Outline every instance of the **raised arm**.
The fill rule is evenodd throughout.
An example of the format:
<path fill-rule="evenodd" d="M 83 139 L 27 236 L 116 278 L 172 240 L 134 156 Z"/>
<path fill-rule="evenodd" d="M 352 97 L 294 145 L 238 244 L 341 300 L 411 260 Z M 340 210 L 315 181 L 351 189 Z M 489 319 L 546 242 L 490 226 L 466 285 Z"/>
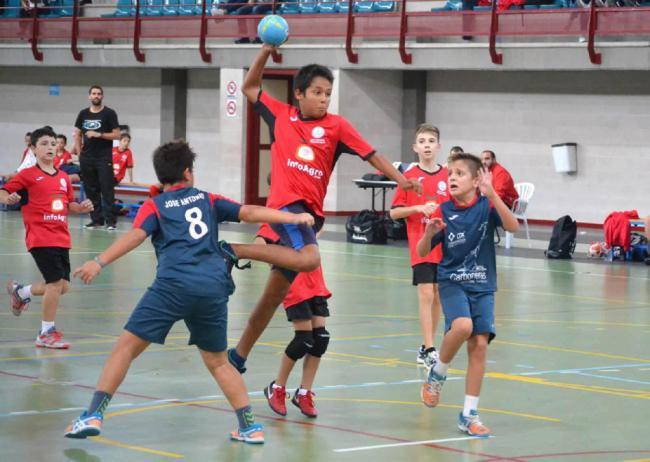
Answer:
<path fill-rule="evenodd" d="M 262 83 L 262 78 L 265 66 L 268 59 L 275 49 L 275 47 L 270 45 L 264 44 L 254 61 L 246 75 L 243 84 L 242 91 L 250 103 L 256 103 Z"/>
<path fill-rule="evenodd" d="M 98 275 L 103 267 L 111 263 L 136 248 L 146 240 L 147 236 L 146 232 L 139 228 L 134 228 L 120 238 L 116 241 L 97 257 L 93 260 L 86 261 L 83 265 L 74 270 L 73 276 L 78 277 L 86 284 L 90 284 L 93 279 Z"/>
<path fill-rule="evenodd" d="M 492 176 L 488 169 L 481 169 L 479 172 L 479 180 L 480 178 L 479 188 L 481 192 L 487 199 L 491 201 L 501 220 L 504 230 L 514 233 L 519 229 L 519 223 L 508 207 L 499 196 L 492 185 Z"/>

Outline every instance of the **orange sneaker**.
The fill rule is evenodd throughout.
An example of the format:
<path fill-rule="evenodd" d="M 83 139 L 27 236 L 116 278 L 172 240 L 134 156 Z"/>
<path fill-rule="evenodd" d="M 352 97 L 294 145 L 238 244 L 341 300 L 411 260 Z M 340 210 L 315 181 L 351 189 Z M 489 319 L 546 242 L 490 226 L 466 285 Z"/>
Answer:
<path fill-rule="evenodd" d="M 429 407 L 436 407 L 439 401 L 441 389 L 446 380 L 446 376 L 441 376 L 436 373 L 432 367 L 429 371 L 427 382 L 422 385 L 421 392 L 421 399 L 424 404 Z"/>
<path fill-rule="evenodd" d="M 462 411 L 459 416 L 459 421 L 458 428 L 462 431 L 466 433 L 471 436 L 482 437 L 486 438 L 490 436 L 490 429 L 481 422 L 476 410 L 470 410 L 470 416 L 464 416 Z"/>

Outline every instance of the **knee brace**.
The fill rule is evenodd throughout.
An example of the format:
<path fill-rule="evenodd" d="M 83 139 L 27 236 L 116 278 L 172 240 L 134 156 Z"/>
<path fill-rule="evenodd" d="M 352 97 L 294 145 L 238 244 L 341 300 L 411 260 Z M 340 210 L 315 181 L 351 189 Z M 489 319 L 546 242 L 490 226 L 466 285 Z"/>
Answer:
<path fill-rule="evenodd" d="M 330 335 L 328 331 L 323 327 L 313 329 L 314 345 L 309 351 L 309 354 L 315 357 L 320 357 L 326 352 L 330 339 Z"/>
<path fill-rule="evenodd" d="M 292 360 L 296 361 L 304 357 L 306 353 L 312 349 L 314 345 L 314 338 L 311 330 L 307 331 L 295 331 L 294 337 L 285 350 L 286 355 Z"/>

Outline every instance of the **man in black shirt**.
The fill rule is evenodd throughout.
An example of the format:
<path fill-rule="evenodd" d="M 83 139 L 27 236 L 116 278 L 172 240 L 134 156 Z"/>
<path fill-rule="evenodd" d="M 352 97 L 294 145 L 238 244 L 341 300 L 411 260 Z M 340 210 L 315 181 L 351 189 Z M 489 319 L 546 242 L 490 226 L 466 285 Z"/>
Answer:
<path fill-rule="evenodd" d="M 90 214 L 92 221 L 84 226 L 88 229 L 106 225 L 107 229 L 111 230 L 115 229 L 116 218 L 112 210 L 114 199 L 114 182 L 112 162 L 112 150 L 113 140 L 119 139 L 120 132 L 117 114 L 114 110 L 103 105 L 103 88 L 94 84 L 89 90 L 90 107 L 80 111 L 75 123 L 74 141 L 73 152 L 79 155 L 82 181 L 88 198 L 92 201 L 94 209 Z"/>

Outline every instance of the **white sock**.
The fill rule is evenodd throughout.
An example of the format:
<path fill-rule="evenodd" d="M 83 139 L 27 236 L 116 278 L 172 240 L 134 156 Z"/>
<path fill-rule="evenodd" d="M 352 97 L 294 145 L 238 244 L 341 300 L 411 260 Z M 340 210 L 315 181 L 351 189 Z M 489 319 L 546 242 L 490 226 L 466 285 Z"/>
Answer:
<path fill-rule="evenodd" d="M 308 390 L 309 389 L 299 388 L 298 393 L 299 395 L 303 396 L 307 394 Z"/>
<path fill-rule="evenodd" d="M 32 285 L 26 285 L 28 286 L 24 286 L 17 291 L 18 294 L 20 298 L 24 300 L 32 297 L 31 289 Z"/>
<path fill-rule="evenodd" d="M 447 376 L 447 372 L 449 367 L 449 364 L 438 361 L 434 367 L 434 372 L 440 376 L 445 377 Z"/>
<path fill-rule="evenodd" d="M 50 322 L 46 321 L 42 321 L 41 334 L 42 335 L 46 333 L 50 328 L 55 327 L 55 323 L 54 321 Z"/>
<path fill-rule="evenodd" d="M 465 395 L 464 405 L 463 412 L 463 416 L 467 417 L 470 416 L 470 411 L 475 410 L 473 411 L 477 411 L 478 407 L 479 397 L 477 396 Z"/>
<path fill-rule="evenodd" d="M 273 383 L 272 388 L 274 389 L 281 388 L 283 388 L 275 383 Z"/>

